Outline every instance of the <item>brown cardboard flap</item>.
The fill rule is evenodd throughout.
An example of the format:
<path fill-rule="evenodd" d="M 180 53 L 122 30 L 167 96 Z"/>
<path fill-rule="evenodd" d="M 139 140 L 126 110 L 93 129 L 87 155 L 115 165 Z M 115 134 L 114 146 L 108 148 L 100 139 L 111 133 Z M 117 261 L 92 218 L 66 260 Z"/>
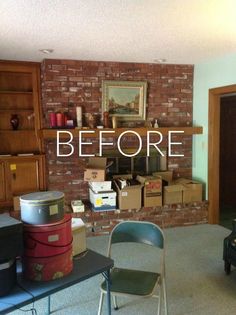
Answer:
<path fill-rule="evenodd" d="M 101 157 L 90 157 L 89 160 L 87 167 L 87 168 L 94 169 L 105 169 L 107 165 L 107 158 Z"/>
<path fill-rule="evenodd" d="M 141 183 L 147 185 L 150 183 L 148 182 L 155 182 L 158 180 L 156 179 L 161 179 L 161 177 L 159 176 L 143 176 L 137 175 L 136 179 Z"/>
<path fill-rule="evenodd" d="M 114 183 L 118 190 L 122 192 L 128 191 L 130 190 L 134 190 L 138 188 L 139 189 L 143 187 L 143 185 L 141 184 L 134 185 L 123 187 L 125 188 L 120 189 L 116 181 L 114 179 Z M 131 178 L 127 178 L 125 179 L 129 179 Z M 124 178 L 123 176 L 122 178 Z"/>
<path fill-rule="evenodd" d="M 173 178 L 173 171 L 162 171 L 158 172 L 154 172 L 153 175 L 154 176 L 160 176 L 163 180 L 168 182 L 172 182 Z"/>
<path fill-rule="evenodd" d="M 201 185 L 203 184 L 197 181 L 192 180 L 190 179 L 180 178 L 174 181 L 174 182 L 178 184 L 187 185 L 192 185 L 190 186 L 195 185 Z"/>
<path fill-rule="evenodd" d="M 20 196 L 14 196 L 13 199 L 13 205 L 14 211 L 18 211 L 21 210 L 20 205 Z"/>
<path fill-rule="evenodd" d="M 117 175 L 113 175 L 113 179 L 121 178 L 122 179 L 133 179 L 133 175 L 131 174 L 119 174 Z"/>

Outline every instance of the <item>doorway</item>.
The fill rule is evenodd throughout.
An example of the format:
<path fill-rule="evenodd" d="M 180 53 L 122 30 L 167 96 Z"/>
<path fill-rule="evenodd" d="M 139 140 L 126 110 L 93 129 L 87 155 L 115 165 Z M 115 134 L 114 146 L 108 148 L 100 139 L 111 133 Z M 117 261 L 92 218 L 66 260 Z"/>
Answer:
<path fill-rule="evenodd" d="M 208 189 L 209 211 L 209 223 L 214 224 L 219 224 L 220 220 L 220 203 L 224 201 L 221 199 L 220 194 L 222 187 L 223 183 L 220 184 L 221 176 L 221 168 L 224 162 L 221 161 L 220 146 L 221 134 L 220 136 L 221 118 L 221 100 L 225 97 L 233 95 L 231 94 L 236 94 L 236 85 L 232 85 L 223 87 L 211 89 L 209 91 L 209 110 L 208 119 L 209 119 L 208 126 Z M 222 116 L 222 127 L 224 123 L 225 124 Z M 235 145 L 231 143 L 231 149 Z"/>
<path fill-rule="evenodd" d="M 219 224 L 227 228 L 232 229 L 232 219 L 236 218 L 236 152 L 236 147 L 235 143 L 236 135 L 236 94 L 230 95 L 223 95 L 220 100 L 220 157 L 219 180 Z"/>

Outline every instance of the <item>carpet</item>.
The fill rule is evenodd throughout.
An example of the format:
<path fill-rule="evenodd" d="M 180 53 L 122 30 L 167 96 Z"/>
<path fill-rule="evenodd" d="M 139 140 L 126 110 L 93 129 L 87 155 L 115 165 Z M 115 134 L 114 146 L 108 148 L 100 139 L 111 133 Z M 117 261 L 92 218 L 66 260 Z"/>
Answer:
<path fill-rule="evenodd" d="M 166 264 L 167 292 L 169 315 L 230 315 L 236 313 L 236 269 L 232 268 L 232 272 L 230 276 L 226 276 L 224 272 L 224 266 L 222 258 L 223 248 L 223 240 L 231 231 L 221 226 L 204 224 L 194 226 L 170 228 L 164 230 L 166 241 Z M 51 303 L 52 307 L 52 314 L 59 315 L 93 315 L 97 313 L 100 292 L 99 287 L 102 277 L 97 276 L 93 278 L 52 295 Z M 120 266 L 128 266 L 128 259 L 132 265 L 149 270 L 155 270 L 156 266 L 151 260 L 154 256 L 154 252 L 150 246 L 145 250 L 139 246 L 130 245 L 132 246 L 121 246 L 119 253 L 117 248 L 114 252 L 115 260 L 120 259 Z M 157 308 L 156 299 L 135 299 L 134 298 L 118 298 L 119 310 L 111 313 L 118 315 L 152 315 L 156 314 Z M 106 255 L 108 240 L 107 236 L 87 238 L 87 246 L 92 249 Z M 47 300 L 43 299 L 35 303 L 38 315 L 42 315 L 46 313 L 47 305 Z M 15 315 L 22 314 L 22 311 L 15 311 L 10 314 Z M 104 304 L 103 314 L 106 314 L 106 304 Z M 23 308 L 28 310 L 31 306 Z"/>

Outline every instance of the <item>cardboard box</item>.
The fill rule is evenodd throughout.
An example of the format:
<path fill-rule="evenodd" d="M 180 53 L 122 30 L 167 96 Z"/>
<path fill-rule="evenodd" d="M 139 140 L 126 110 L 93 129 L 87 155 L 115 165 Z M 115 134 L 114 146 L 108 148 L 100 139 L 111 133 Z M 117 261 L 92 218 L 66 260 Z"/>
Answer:
<path fill-rule="evenodd" d="M 72 218 L 72 226 L 73 242 L 72 244 L 73 256 L 77 255 L 85 251 L 86 249 L 86 230 L 84 222 L 79 218 Z"/>
<path fill-rule="evenodd" d="M 164 196 L 163 201 L 164 205 L 173 204 L 182 203 L 183 195 L 183 189 L 184 189 L 183 185 L 179 184 L 172 184 L 174 185 L 165 186 L 164 189 Z"/>
<path fill-rule="evenodd" d="M 87 167 L 84 173 L 84 181 L 87 181 L 100 182 L 105 180 L 106 171 L 107 163 L 107 159 L 103 157 L 90 157 L 89 160 Z"/>
<path fill-rule="evenodd" d="M 173 179 L 173 171 L 162 171 L 158 172 L 155 172 L 151 175 L 155 176 L 159 176 L 165 181 L 169 183 L 171 183 Z"/>
<path fill-rule="evenodd" d="M 139 174 L 136 178 L 142 185 L 143 183 L 143 191 L 142 195 L 143 199 L 143 206 L 145 207 L 162 206 L 162 179 L 159 175 L 159 177 L 151 176 L 139 176 Z"/>
<path fill-rule="evenodd" d="M 20 211 L 21 210 L 20 205 L 20 196 L 14 196 L 13 199 L 13 205 L 14 211 Z"/>
<path fill-rule="evenodd" d="M 174 182 L 183 185 L 183 203 L 187 203 L 197 201 L 202 201 L 202 183 L 196 181 L 183 178 L 181 178 L 177 180 Z"/>
<path fill-rule="evenodd" d="M 80 200 L 72 200 L 71 202 L 71 206 L 74 213 L 80 212 L 84 212 L 85 210 L 85 208 L 83 202 Z"/>
<path fill-rule="evenodd" d="M 116 190 L 117 194 L 118 203 L 118 207 L 120 210 L 129 209 L 140 209 L 141 207 L 141 201 L 142 185 L 137 185 L 127 186 L 121 189 L 119 187 L 115 180 L 114 181 L 114 189 Z M 120 178 L 127 179 L 131 179 L 133 178 L 131 174 L 126 174 L 124 175 L 117 175 L 112 177 L 115 179 Z"/>
<path fill-rule="evenodd" d="M 112 181 L 103 181 L 101 182 L 89 182 L 89 185 L 91 189 L 95 192 L 109 191 L 112 190 L 111 184 L 112 186 Z"/>
<path fill-rule="evenodd" d="M 90 187 L 89 192 L 89 198 L 92 205 L 92 210 L 95 211 L 99 211 L 116 210 L 116 192 L 112 190 L 113 191 L 101 192 L 94 192 Z"/>

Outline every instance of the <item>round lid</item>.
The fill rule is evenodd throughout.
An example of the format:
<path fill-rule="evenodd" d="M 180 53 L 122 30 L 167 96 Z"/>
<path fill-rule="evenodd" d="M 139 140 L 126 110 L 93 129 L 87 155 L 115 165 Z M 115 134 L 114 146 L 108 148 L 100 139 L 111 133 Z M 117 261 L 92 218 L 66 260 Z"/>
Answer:
<path fill-rule="evenodd" d="M 25 202 L 45 202 L 57 200 L 63 198 L 64 198 L 64 193 L 57 191 L 44 191 L 40 192 L 36 192 L 23 195 L 20 197 L 20 201 Z"/>

